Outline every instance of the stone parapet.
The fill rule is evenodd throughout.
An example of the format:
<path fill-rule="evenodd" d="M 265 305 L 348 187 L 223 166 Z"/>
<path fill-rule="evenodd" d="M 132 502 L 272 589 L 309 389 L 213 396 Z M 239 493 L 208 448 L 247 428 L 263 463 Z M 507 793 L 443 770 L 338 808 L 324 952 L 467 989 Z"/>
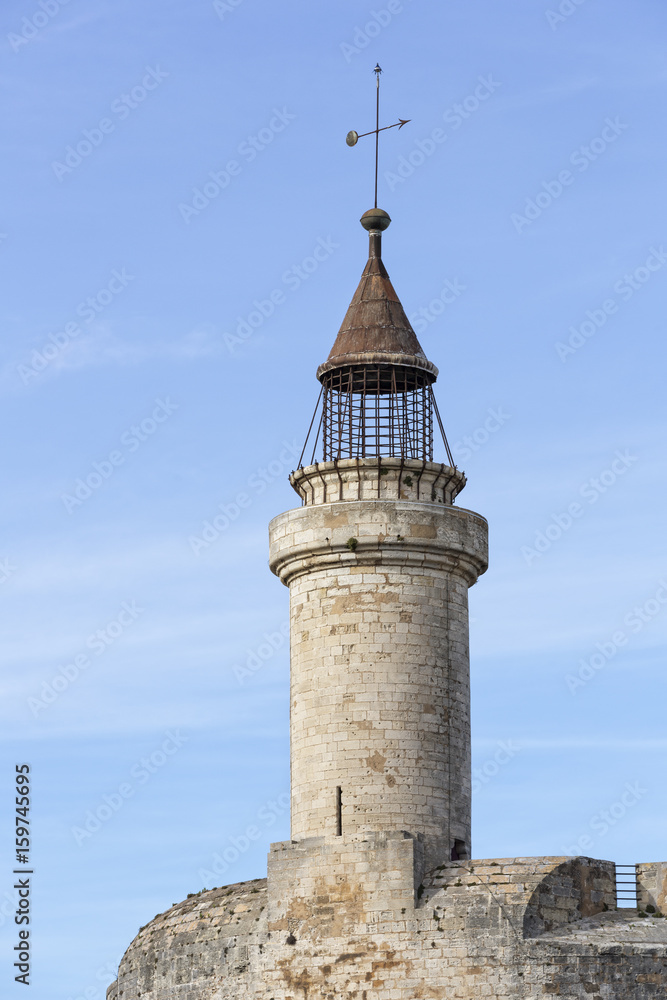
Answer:
<path fill-rule="evenodd" d="M 268 930 L 279 939 L 294 938 L 291 944 L 304 937 L 311 941 L 325 940 L 331 937 L 366 934 L 369 928 L 388 920 L 394 921 L 416 906 L 424 868 L 423 841 L 401 831 L 396 832 L 359 834 L 346 837 L 325 837 L 273 844 L 268 861 L 269 904 L 268 909 Z"/>
<path fill-rule="evenodd" d="M 332 1000 L 436 1000 L 557 996 L 569 1000 L 657 1000 L 667 992 L 667 919 L 638 918 L 636 910 L 614 910 L 614 864 L 583 857 L 497 858 L 447 863 L 425 872 L 421 838 L 392 832 L 340 838 L 320 838 L 271 845 L 266 879 L 203 892 L 161 914 L 139 933 L 121 962 L 118 982 L 110 987 L 107 1000 Z M 667 868 L 664 864 L 639 866 L 647 871 Z"/>
<path fill-rule="evenodd" d="M 157 916 L 141 929 L 121 960 L 117 981 L 107 990 L 107 1000 L 139 1000 L 144 997 L 153 1000 L 207 1000 L 215 995 L 246 997 L 243 985 L 249 977 L 256 982 L 258 961 L 266 939 L 265 921 L 259 920 L 266 909 L 266 878 L 196 893 Z"/>
<path fill-rule="evenodd" d="M 345 459 L 319 463 L 299 469 L 290 476 L 290 482 L 306 506 L 318 504 L 360 500 L 403 500 L 415 502 L 430 502 L 451 505 L 466 483 L 465 475 L 456 468 L 442 464 L 412 459 L 384 457 L 380 458 Z"/>
<path fill-rule="evenodd" d="M 538 857 L 493 859 L 444 864 L 431 871 L 425 879 L 425 898 L 429 904 L 445 895 L 448 910 L 476 896 L 495 902 L 501 914 L 492 914 L 487 902 L 485 919 L 476 925 L 487 934 L 502 923 L 522 938 L 536 937 L 583 918 L 614 910 L 616 905 L 615 866 L 613 862 L 595 860 L 584 857 Z"/>
<path fill-rule="evenodd" d="M 667 862 L 662 863 L 642 863 L 636 865 L 637 895 L 637 905 L 639 910 L 651 914 L 658 914 L 667 917 Z"/>

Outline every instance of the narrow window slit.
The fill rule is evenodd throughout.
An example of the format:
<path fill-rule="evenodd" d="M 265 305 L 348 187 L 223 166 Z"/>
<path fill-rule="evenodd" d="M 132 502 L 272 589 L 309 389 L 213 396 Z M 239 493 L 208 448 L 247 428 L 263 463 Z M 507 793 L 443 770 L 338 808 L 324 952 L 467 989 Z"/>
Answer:
<path fill-rule="evenodd" d="M 342 788 L 337 785 L 336 792 L 336 836 L 342 836 Z"/>

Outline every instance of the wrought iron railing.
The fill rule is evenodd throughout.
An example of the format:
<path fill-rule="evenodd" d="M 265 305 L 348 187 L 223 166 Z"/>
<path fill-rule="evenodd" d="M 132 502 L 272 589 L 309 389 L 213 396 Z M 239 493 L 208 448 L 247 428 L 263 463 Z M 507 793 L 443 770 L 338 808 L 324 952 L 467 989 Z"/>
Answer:
<path fill-rule="evenodd" d="M 622 865 L 616 864 L 616 885 L 617 907 L 626 907 L 635 908 L 637 905 L 637 893 L 636 870 L 635 865 Z"/>

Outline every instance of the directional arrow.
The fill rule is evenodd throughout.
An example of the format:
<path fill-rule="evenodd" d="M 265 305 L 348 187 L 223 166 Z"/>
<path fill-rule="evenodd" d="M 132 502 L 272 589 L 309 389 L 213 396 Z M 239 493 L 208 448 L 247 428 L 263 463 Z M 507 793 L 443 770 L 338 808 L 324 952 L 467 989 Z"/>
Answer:
<path fill-rule="evenodd" d="M 398 122 L 382 128 L 379 127 L 379 92 L 380 74 L 382 71 L 378 64 L 373 71 L 376 73 L 377 85 L 376 112 L 376 129 L 359 135 L 355 130 L 351 130 L 346 137 L 346 142 L 348 146 L 352 147 L 358 142 L 359 138 L 373 134 L 376 136 L 375 182 L 375 207 L 377 208 L 378 163 L 379 161 L 379 132 L 396 127 L 401 128 L 411 120 L 404 120 L 399 118 Z"/>
<path fill-rule="evenodd" d="M 346 141 L 349 146 L 354 146 L 357 142 L 359 138 L 372 134 L 396 127 L 401 128 L 412 120 L 405 120 L 399 119 L 398 123 L 364 133 L 360 134 L 353 130 L 348 133 L 346 137 Z"/>

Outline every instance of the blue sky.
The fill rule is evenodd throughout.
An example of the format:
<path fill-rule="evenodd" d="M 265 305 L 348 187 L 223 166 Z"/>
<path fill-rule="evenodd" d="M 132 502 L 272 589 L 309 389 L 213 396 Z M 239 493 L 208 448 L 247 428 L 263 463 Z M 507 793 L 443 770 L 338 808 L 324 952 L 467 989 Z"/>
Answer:
<path fill-rule="evenodd" d="M 296 463 L 318 392 L 314 369 L 327 355 L 365 262 L 366 239 L 357 219 L 372 203 L 372 140 L 347 148 L 345 133 L 374 127 L 373 65 L 383 65 L 382 121 L 412 120 L 383 138 L 379 204 L 394 218 L 383 247 L 386 264 L 428 356 L 439 368 L 438 401 L 454 453 L 470 480 L 459 502 L 490 519 L 491 568 L 471 593 L 475 857 L 585 853 L 626 863 L 665 859 L 665 604 L 664 323 L 666 292 L 664 3 L 542 0 L 305 4 L 261 1 L 11 0 L 1 11 L 3 133 L 0 250 L 4 275 L 0 409 L 4 428 L 0 592 L 3 607 L 1 825 L 5 854 L 0 909 L 2 995 L 19 995 L 12 968 L 13 765 L 30 761 L 34 796 L 34 1000 L 101 1000 L 122 950 L 153 915 L 207 884 L 216 856 L 236 857 L 214 885 L 264 875 L 268 843 L 288 837 L 287 593 L 267 569 L 267 522 L 297 502 L 286 477 Z M 107 817 L 89 837 L 80 833 L 96 810 Z"/>

